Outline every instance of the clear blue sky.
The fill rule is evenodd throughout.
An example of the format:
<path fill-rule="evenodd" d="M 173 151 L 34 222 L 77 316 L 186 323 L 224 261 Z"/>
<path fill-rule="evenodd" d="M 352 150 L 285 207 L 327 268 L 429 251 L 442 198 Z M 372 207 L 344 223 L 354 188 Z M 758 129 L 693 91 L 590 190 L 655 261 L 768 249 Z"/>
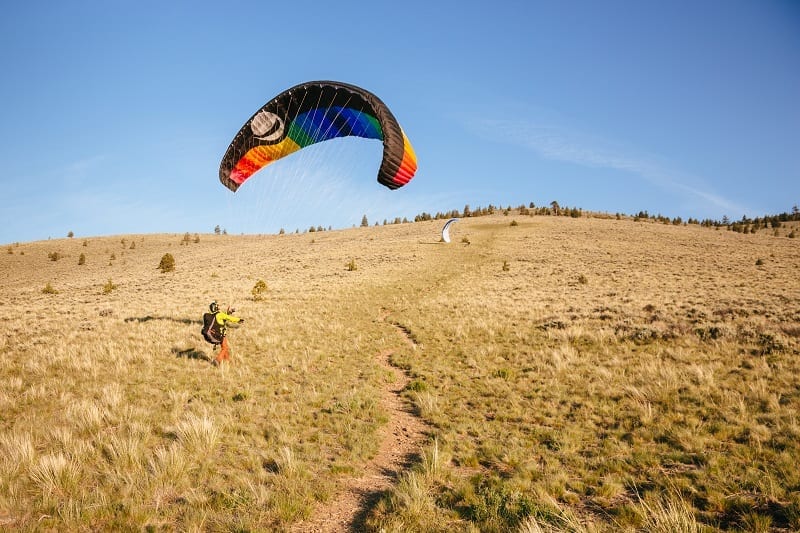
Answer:
<path fill-rule="evenodd" d="M 356 226 L 365 213 L 370 222 L 478 206 L 558 203 L 598 211 L 633 213 L 643 210 L 672 217 L 730 219 L 789 211 L 800 202 L 800 2 L 792 0 L 548 1 L 265 2 L 261 1 L 56 1 L 7 3 L 0 18 L 0 181 L 3 185 L 1 243 L 76 236 L 163 232 L 211 232 L 217 223 L 231 233 Z M 379 142 L 364 140 L 332 141 L 312 157 L 297 154 L 257 174 L 234 195 L 217 181 L 220 160 L 237 129 L 266 101 L 295 84 L 320 78 L 349 82 L 375 92 L 391 108 L 414 145 L 420 166 L 413 182 L 393 192 L 374 181 L 382 151 Z"/>

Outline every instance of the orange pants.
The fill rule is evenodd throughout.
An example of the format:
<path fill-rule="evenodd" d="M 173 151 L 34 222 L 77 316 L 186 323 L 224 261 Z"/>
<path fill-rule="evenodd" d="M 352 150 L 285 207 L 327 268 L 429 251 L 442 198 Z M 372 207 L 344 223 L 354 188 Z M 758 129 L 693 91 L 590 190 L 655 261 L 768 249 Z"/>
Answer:
<path fill-rule="evenodd" d="M 230 355 L 227 337 L 222 338 L 221 348 L 219 353 L 214 360 L 218 363 L 225 361 L 230 360 Z"/>

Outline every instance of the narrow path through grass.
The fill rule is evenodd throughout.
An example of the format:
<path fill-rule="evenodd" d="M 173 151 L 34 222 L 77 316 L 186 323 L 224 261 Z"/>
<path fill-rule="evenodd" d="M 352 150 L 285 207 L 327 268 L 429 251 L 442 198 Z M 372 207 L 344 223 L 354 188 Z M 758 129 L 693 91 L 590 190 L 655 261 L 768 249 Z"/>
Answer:
<path fill-rule="evenodd" d="M 389 348 L 379 353 L 376 360 L 389 371 L 392 378 L 386 385 L 380 401 L 381 409 L 388 414 L 388 422 L 380 431 L 380 450 L 365 466 L 361 473 L 344 481 L 344 489 L 330 501 L 318 507 L 308 520 L 295 524 L 293 532 L 360 531 L 365 527 L 364 521 L 370 510 L 396 481 L 402 471 L 418 460 L 418 452 L 425 438 L 425 424 L 413 411 L 412 406 L 401 396 L 410 379 L 406 372 L 392 364 L 390 358 L 397 348 Z M 404 343 L 416 348 L 412 333 L 402 326 L 391 323 Z M 382 311 L 381 321 L 388 322 L 389 311 Z"/>

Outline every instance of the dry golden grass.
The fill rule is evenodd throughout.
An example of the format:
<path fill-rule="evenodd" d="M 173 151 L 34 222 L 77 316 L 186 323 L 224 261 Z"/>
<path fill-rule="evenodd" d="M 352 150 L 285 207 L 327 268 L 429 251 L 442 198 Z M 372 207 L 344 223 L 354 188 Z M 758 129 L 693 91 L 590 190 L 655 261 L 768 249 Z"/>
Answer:
<path fill-rule="evenodd" d="M 625 220 L 512 215 L 461 219 L 449 245 L 438 242 L 441 221 L 282 236 L 150 235 L 64 239 L 12 245 L 0 257 L 0 294 L 6 314 L 0 332 L 0 526 L 20 530 L 134 529 L 229 530 L 284 529 L 310 516 L 317 504 L 335 502 L 345 476 L 358 471 L 380 449 L 379 430 L 388 420 L 378 400 L 391 379 L 377 356 L 396 346 L 398 326 L 414 343 L 395 350 L 390 358 L 412 378 L 405 394 L 432 429 L 418 462 L 399 478 L 393 490 L 366 513 L 365 525 L 376 530 L 573 531 L 704 529 L 792 530 L 800 528 L 800 424 L 800 264 L 799 241 L 765 231 L 753 234 Z M 236 306 L 247 323 L 230 333 L 234 362 L 217 369 L 209 364 L 211 351 L 199 335 L 200 317 L 212 299 Z M 166 252 L 175 257 L 175 272 L 162 273 L 157 267 Z M 253 288 L 262 279 L 269 288 L 254 298 Z"/>

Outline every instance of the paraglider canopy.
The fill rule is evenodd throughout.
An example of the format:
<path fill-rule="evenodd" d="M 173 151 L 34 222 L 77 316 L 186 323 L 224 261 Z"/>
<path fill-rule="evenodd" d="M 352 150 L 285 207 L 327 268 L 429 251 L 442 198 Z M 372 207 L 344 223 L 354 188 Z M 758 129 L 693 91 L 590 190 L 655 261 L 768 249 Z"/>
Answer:
<path fill-rule="evenodd" d="M 458 218 L 452 218 L 446 222 L 442 229 L 442 241 L 449 243 L 451 242 L 449 232 L 450 226 L 455 222 L 459 220 Z"/>
<path fill-rule="evenodd" d="M 242 127 L 232 141 L 221 162 L 218 179 L 234 193 L 243 183 L 259 170 L 279 159 L 313 144 L 336 138 L 352 136 L 380 140 L 383 144 L 383 156 L 377 176 L 378 182 L 391 189 L 402 187 L 412 179 L 417 169 L 416 155 L 408 139 L 390 110 L 377 96 L 357 86 L 333 81 L 315 81 L 297 85 L 276 96 L 257 111 Z"/>

